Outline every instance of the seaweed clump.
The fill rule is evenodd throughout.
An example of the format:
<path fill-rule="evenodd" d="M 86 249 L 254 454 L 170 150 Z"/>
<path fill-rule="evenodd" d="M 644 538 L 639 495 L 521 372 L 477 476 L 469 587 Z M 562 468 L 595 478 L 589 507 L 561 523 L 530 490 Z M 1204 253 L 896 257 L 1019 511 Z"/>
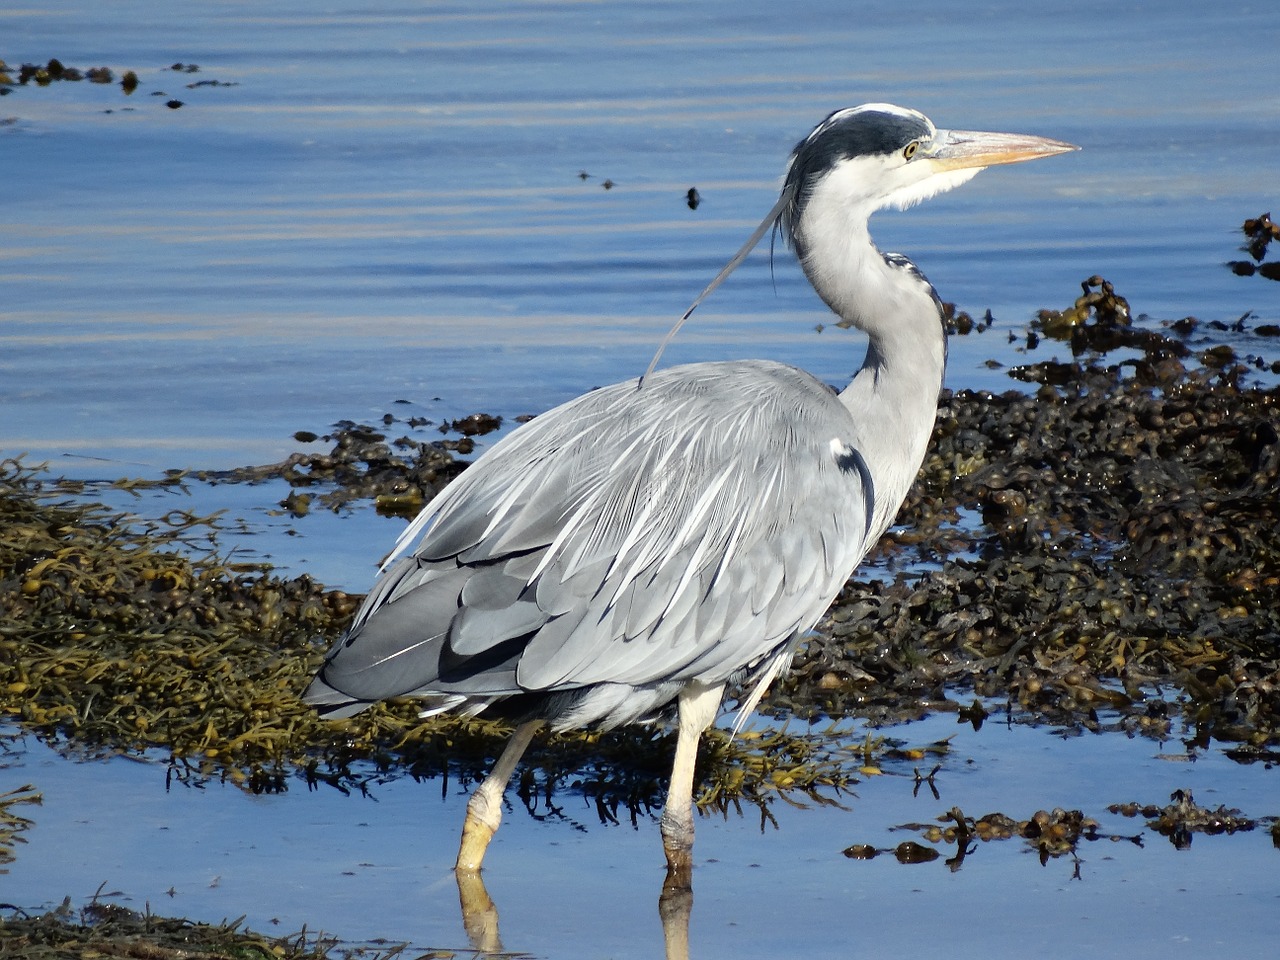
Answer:
<path fill-rule="evenodd" d="M 1141 805 L 1134 802 L 1110 805 L 1109 812 L 1129 817 L 1141 816 L 1146 818 L 1150 827 L 1170 840 L 1176 849 L 1190 849 L 1193 833 L 1213 835 L 1253 831 L 1258 825 L 1258 821 L 1241 814 L 1240 810 L 1219 805 L 1215 810 L 1196 804 L 1190 790 L 1180 789 L 1173 792 L 1169 803 L 1163 806 L 1151 804 Z"/>
<path fill-rule="evenodd" d="M 93 753 L 167 751 L 171 786 L 221 778 L 255 792 L 284 791 L 293 777 L 347 791 L 367 791 L 385 778 L 406 775 L 423 779 L 448 774 L 464 785 L 484 775 L 511 729 L 497 720 L 419 716 L 413 700 L 386 702 L 342 722 L 321 721 L 298 697 L 360 600 L 304 577 L 281 579 L 262 566 L 231 563 L 216 554 L 216 520 L 177 512 L 147 525 L 102 507 L 57 497 L 61 488 L 14 461 L 0 462 L 0 713 L 66 750 Z M 672 747 L 665 731 L 643 726 L 610 733 L 559 734 L 533 748 L 517 791 L 531 809 L 558 815 L 552 797 L 565 788 L 592 798 L 602 821 L 644 815 L 661 802 Z M 821 733 L 776 731 L 754 737 L 713 736 L 702 766 L 709 786 L 703 804 L 719 811 L 744 799 L 764 807 L 778 791 L 840 791 L 852 783 L 864 762 L 853 752 L 820 749 Z"/>
<path fill-rule="evenodd" d="M 456 460 L 453 453 L 468 454 L 475 450 L 472 437 L 498 428 L 500 419 L 479 413 L 441 427 L 442 432 L 457 431 L 464 436 L 453 441 L 424 441 L 407 434 L 389 440 L 386 428 L 397 422 L 389 413 L 383 419 L 383 427 L 341 420 L 323 437 L 301 430 L 294 438 L 307 443 L 322 441 L 330 445 L 328 452 L 296 453 L 276 464 L 238 468 L 228 471 L 199 471 L 194 478 L 211 483 L 256 482 L 278 479 L 290 484 L 291 494 L 280 504 L 296 516 L 304 516 L 315 502 L 330 510 L 340 510 L 358 501 L 373 500 L 380 513 L 413 516 L 467 466 L 465 461 Z M 411 428 L 426 426 L 429 421 L 413 418 L 405 424 Z"/>
<path fill-rule="evenodd" d="M 1216 348 L 1201 350 L 1199 367 L 1183 361 L 1196 354 L 1179 336 L 1133 329 L 1121 320 L 1129 311 L 1104 280 L 1091 277 L 1069 323 L 1049 326 L 1073 347 L 1073 359 L 1028 365 L 1013 372 L 1040 387 L 1033 393 L 963 391 L 944 397 L 923 471 L 898 518 L 901 527 L 881 541 L 861 576 L 848 584 L 774 700 L 775 706 L 804 715 L 861 715 L 887 720 L 920 714 L 957 686 L 1004 700 L 1021 716 L 1098 725 L 1100 708 L 1116 710 L 1126 728 L 1164 738 L 1178 714 L 1193 729 L 1191 744 L 1204 747 L 1213 739 L 1243 744 L 1238 760 L 1280 739 L 1280 420 L 1280 388 L 1245 384 L 1246 367 Z M 1110 362 L 1106 351 L 1123 346 L 1129 356 Z M 1168 686 L 1180 693 L 1171 703 L 1158 692 Z M 867 571 L 888 573 L 889 579 L 865 579 Z"/>
<path fill-rule="evenodd" d="M 1101 833 L 1098 821 L 1078 810 L 1038 810 L 1028 818 L 1018 819 L 999 812 L 989 813 L 976 819 L 969 817 L 957 806 L 939 816 L 937 824 L 903 824 L 894 829 L 917 831 L 927 843 L 955 845 L 955 854 L 946 860 L 946 865 L 954 871 L 960 868 L 966 858 L 977 850 L 978 844 L 1021 837 L 1037 855 L 1041 866 L 1058 857 L 1070 857 L 1078 861 L 1077 850 L 1082 841 L 1095 841 L 1108 837 L 1114 840 L 1129 840 L 1141 847 L 1141 837 L 1123 837 Z M 932 862 L 942 856 L 936 848 L 907 840 L 893 849 L 894 856 L 902 863 Z M 854 844 L 843 851 L 846 857 L 857 860 L 868 860 L 888 851 L 866 844 Z"/>
<path fill-rule="evenodd" d="M 1246 239 L 1240 250 L 1249 254 L 1251 260 L 1236 260 L 1228 262 L 1227 266 L 1237 275 L 1242 276 L 1260 275 L 1268 279 L 1280 281 L 1280 262 L 1264 262 L 1271 242 L 1280 239 L 1280 225 L 1275 224 L 1269 212 L 1244 220 L 1241 229 Z"/>
<path fill-rule="evenodd" d="M 0 956 L 18 956 L 31 960 L 68 960 L 97 957 L 129 957 L 141 960 L 188 960 L 193 957 L 234 958 L 246 960 L 324 960 L 332 955 L 336 942 L 304 933 L 285 938 L 266 936 L 241 928 L 240 922 L 207 924 L 137 912 L 95 899 L 79 911 L 73 911 L 68 900 L 57 910 L 35 915 L 10 907 L 9 916 L 0 917 Z M 395 951 L 356 951 L 371 957 L 393 955 Z"/>
<path fill-rule="evenodd" d="M 115 74 L 105 66 L 82 69 L 64 64 L 59 58 L 52 58 L 43 64 L 24 63 L 18 68 L 16 81 L 10 72 L 11 68 L 0 59 L 0 94 L 8 94 L 15 85 L 27 86 L 32 83 L 40 87 L 46 87 L 57 82 L 74 82 L 87 81 L 94 84 L 105 85 L 115 82 Z M 139 85 L 138 73 L 127 69 L 122 75 L 119 84 L 125 95 L 131 95 Z"/>
<path fill-rule="evenodd" d="M 25 63 L 19 68 L 17 84 L 26 85 L 32 82 L 39 86 L 47 86 L 58 81 L 73 82 L 86 81 L 99 84 L 108 84 L 114 81 L 114 75 L 108 67 L 98 67 L 82 69 L 67 65 L 57 58 L 52 58 L 44 64 Z"/>

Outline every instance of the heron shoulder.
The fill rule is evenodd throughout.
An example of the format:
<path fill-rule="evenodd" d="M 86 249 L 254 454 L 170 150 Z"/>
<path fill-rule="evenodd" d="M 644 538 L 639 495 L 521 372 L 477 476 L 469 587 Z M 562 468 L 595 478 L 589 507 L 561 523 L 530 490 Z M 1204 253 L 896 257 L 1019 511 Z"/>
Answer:
<path fill-rule="evenodd" d="M 756 360 L 697 363 L 659 370 L 643 381 L 631 380 L 595 390 L 540 416 L 475 464 L 497 484 L 531 469 L 545 471 L 561 491 L 603 482 L 608 474 L 634 475 L 637 470 L 656 473 L 669 468 L 713 472 L 731 464 L 740 470 L 797 462 L 811 451 L 823 451 L 833 438 L 848 439 L 852 428 L 850 416 L 833 389 L 803 370 L 774 361 Z"/>
<path fill-rule="evenodd" d="M 832 388 L 801 369 L 771 360 L 698 362 L 659 370 L 643 380 L 633 379 L 592 390 L 540 415 L 496 443 L 428 505 L 403 532 L 381 569 L 410 552 L 430 558 L 457 553 L 463 540 L 477 545 L 515 510 L 528 519 L 541 510 L 547 529 L 561 520 L 565 505 L 614 483 L 656 482 L 665 471 L 677 471 L 689 484 L 730 463 L 740 474 L 775 464 L 791 467 L 809 451 L 825 451 L 832 439 L 849 440 L 853 422 Z"/>

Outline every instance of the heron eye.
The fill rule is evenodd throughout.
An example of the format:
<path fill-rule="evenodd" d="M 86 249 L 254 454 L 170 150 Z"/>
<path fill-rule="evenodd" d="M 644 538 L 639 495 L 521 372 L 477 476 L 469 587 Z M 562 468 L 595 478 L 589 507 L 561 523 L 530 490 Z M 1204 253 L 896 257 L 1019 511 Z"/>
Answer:
<path fill-rule="evenodd" d="M 911 160 L 918 150 L 919 145 L 919 141 L 912 141 L 903 149 L 903 156 L 905 160 Z"/>

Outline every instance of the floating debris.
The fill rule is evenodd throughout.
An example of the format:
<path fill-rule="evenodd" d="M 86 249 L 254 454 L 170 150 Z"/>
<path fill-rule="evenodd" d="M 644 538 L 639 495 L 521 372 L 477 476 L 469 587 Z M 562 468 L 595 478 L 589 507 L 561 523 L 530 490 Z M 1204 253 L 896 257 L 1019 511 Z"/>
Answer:
<path fill-rule="evenodd" d="M 1213 810 L 1196 804 L 1189 789 L 1178 789 L 1171 795 L 1169 804 L 1161 806 L 1132 803 L 1114 804 L 1107 808 L 1110 812 L 1128 817 L 1141 816 L 1148 819 L 1148 826 L 1168 838 L 1177 849 L 1188 849 L 1191 845 L 1193 833 L 1215 834 L 1229 834 L 1254 830 L 1258 824 L 1256 820 L 1241 815 L 1239 810 L 1221 805 Z"/>
<path fill-rule="evenodd" d="M 687 206 L 692 210 L 696 210 L 701 202 L 701 196 L 696 188 L 691 187 L 687 192 L 686 197 Z"/>
<path fill-rule="evenodd" d="M 1280 240 L 1280 225 L 1272 221 L 1270 213 L 1264 213 L 1257 217 L 1246 219 L 1241 228 L 1246 238 L 1246 243 L 1240 248 L 1251 256 L 1251 261 L 1228 261 L 1227 266 L 1237 275 L 1250 276 L 1256 273 L 1269 279 L 1280 281 L 1280 262 L 1263 263 L 1270 243 L 1274 240 Z"/>
<path fill-rule="evenodd" d="M 1018 819 L 996 811 L 973 820 L 955 806 L 949 811 L 939 816 L 936 824 L 903 824 L 894 829 L 919 832 L 927 844 L 946 844 L 955 846 L 955 853 L 944 862 L 952 872 L 960 869 L 966 858 L 976 852 L 980 844 L 1017 838 L 1023 839 L 1036 854 L 1041 866 L 1053 859 L 1070 856 L 1074 863 L 1074 873 L 1078 878 L 1080 863 L 1077 850 L 1081 842 L 1105 839 L 1130 842 L 1141 848 L 1141 836 L 1108 835 L 1102 832 L 1097 821 L 1078 810 L 1038 810 L 1028 818 Z M 868 844 L 855 844 L 842 851 L 849 859 L 868 860 L 891 851 L 900 863 L 925 863 L 939 859 L 943 855 L 937 848 L 907 840 L 891 850 L 880 849 Z"/>

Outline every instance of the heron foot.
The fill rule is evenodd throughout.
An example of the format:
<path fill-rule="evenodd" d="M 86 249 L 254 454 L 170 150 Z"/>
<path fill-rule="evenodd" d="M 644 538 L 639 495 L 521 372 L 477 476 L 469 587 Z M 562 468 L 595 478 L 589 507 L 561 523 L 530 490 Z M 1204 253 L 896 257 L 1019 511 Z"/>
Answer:
<path fill-rule="evenodd" d="M 479 870 L 490 842 L 501 824 L 503 794 L 520 758 L 543 723 L 539 720 L 525 722 L 518 726 L 488 776 L 469 798 L 455 870 L 464 872 L 474 872 Z"/>
<path fill-rule="evenodd" d="M 480 869 L 488 846 L 497 830 L 498 822 L 489 823 L 486 818 L 478 814 L 474 807 L 487 807 L 487 804 L 475 804 L 478 793 L 468 805 L 468 811 L 464 822 L 458 855 L 455 867 L 457 871 L 474 873 Z"/>
<path fill-rule="evenodd" d="M 667 878 L 664 884 L 664 892 L 691 889 L 692 855 L 694 832 L 692 810 L 688 809 L 679 813 L 667 809 L 661 817 L 660 826 L 667 863 Z"/>

